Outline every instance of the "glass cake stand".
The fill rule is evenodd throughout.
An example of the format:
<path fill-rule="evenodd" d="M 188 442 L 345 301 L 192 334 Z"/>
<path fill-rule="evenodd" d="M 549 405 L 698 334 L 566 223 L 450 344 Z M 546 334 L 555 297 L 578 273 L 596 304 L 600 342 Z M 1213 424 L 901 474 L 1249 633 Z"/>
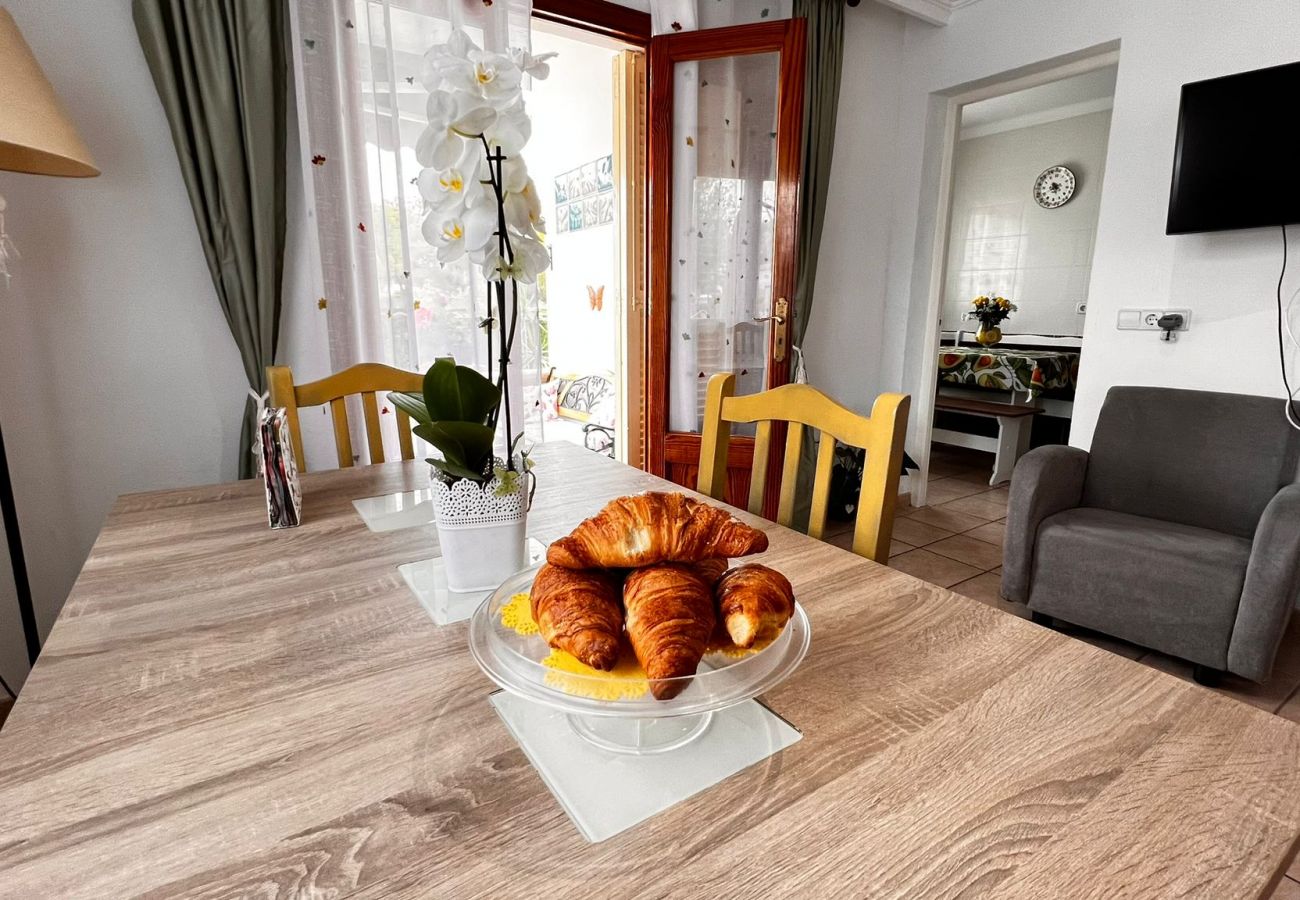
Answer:
<path fill-rule="evenodd" d="M 810 642 L 810 626 L 805 611 L 796 603 L 794 614 L 778 637 L 761 650 L 738 656 L 720 652 L 707 653 L 694 676 L 657 680 L 654 684 L 681 687 L 672 699 L 657 701 L 650 692 L 650 679 L 613 680 L 608 676 L 559 670 L 543 663 L 552 651 L 540 634 L 522 635 L 502 623 L 502 610 L 515 595 L 529 592 L 540 563 L 511 576 L 477 608 L 470 621 L 469 642 L 471 654 L 488 677 L 505 690 L 523 698 L 563 712 L 571 729 L 591 744 L 613 752 L 641 754 L 665 752 L 686 745 L 706 732 L 715 712 L 739 704 L 775 687 L 794 671 L 805 656 Z M 623 694 L 615 700 L 594 696 L 613 692 Z"/>

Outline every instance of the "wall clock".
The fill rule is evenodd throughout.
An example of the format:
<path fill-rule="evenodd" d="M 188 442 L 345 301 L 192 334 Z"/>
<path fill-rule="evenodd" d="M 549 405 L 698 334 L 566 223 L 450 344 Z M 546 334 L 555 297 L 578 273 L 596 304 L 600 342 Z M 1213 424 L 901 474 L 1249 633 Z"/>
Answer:
<path fill-rule="evenodd" d="M 1062 206 L 1071 199 L 1076 187 L 1076 179 L 1074 173 L 1067 167 L 1058 165 L 1047 169 L 1039 175 L 1034 184 L 1034 197 L 1037 203 L 1044 208 L 1052 209 Z"/>

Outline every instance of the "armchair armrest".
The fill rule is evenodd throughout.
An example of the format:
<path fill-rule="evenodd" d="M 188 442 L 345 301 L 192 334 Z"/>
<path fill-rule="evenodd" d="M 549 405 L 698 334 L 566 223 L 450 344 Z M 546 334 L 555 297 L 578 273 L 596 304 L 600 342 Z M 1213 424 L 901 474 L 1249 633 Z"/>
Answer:
<path fill-rule="evenodd" d="M 1081 499 L 1089 457 L 1088 452 L 1075 447 L 1054 445 L 1035 448 L 1020 459 L 1013 473 L 1007 514 L 1001 594 L 1005 599 L 1022 603 L 1028 602 L 1036 536 L 1040 524 L 1047 517 L 1077 506 Z"/>
<path fill-rule="evenodd" d="M 1265 681 L 1270 675 L 1276 653 L 1300 590 L 1300 483 L 1284 486 L 1266 506 L 1255 532 L 1240 603 L 1228 650 L 1228 670 L 1257 682 Z"/>

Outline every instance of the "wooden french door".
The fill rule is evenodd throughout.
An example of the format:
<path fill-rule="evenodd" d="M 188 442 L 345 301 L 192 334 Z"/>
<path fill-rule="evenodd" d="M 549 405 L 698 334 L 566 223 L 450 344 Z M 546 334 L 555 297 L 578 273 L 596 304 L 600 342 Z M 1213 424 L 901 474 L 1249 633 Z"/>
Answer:
<path fill-rule="evenodd" d="M 786 383 L 790 372 L 789 343 L 794 285 L 804 77 L 805 28 L 802 18 L 653 37 L 650 43 L 649 88 L 650 299 L 646 365 L 646 446 L 648 470 L 685 486 L 695 488 L 707 381 L 716 372 L 735 373 L 738 393 L 752 393 Z M 728 454 L 728 499 L 737 506 L 746 504 L 754 449 L 751 431 L 736 430 Z M 779 464 L 767 468 L 777 478 Z"/>

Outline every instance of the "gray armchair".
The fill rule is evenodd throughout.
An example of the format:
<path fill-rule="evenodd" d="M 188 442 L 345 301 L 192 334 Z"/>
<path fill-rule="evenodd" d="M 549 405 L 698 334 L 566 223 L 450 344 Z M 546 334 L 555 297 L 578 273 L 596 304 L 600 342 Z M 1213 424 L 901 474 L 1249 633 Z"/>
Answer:
<path fill-rule="evenodd" d="M 1266 681 L 1300 589 L 1300 484 L 1295 483 L 1300 462 L 1300 433 L 1287 425 L 1282 399 L 1147 387 L 1113 387 L 1107 395 L 1089 452 L 1066 446 L 1043 446 L 1024 455 L 1015 469 L 1010 490 L 1002 581 L 1004 599 L 1027 604 L 1035 620 L 1049 625 L 1055 619 L 1103 632 L 1193 662 L 1196 680 L 1211 683 L 1225 670 L 1258 682 Z"/>

